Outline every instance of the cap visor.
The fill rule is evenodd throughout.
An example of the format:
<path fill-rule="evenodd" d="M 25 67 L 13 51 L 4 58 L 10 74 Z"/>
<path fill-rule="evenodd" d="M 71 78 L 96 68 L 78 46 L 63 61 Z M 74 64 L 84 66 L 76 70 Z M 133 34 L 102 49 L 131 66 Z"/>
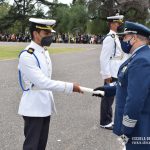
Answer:
<path fill-rule="evenodd" d="M 56 33 L 56 31 L 52 29 L 51 31 L 52 33 Z"/>
<path fill-rule="evenodd" d="M 117 35 L 122 35 L 133 34 L 137 34 L 137 32 L 135 31 L 123 31 L 125 32 L 117 33 Z"/>
<path fill-rule="evenodd" d="M 117 33 L 117 35 L 125 35 L 129 33 L 122 32 L 121 33 Z"/>

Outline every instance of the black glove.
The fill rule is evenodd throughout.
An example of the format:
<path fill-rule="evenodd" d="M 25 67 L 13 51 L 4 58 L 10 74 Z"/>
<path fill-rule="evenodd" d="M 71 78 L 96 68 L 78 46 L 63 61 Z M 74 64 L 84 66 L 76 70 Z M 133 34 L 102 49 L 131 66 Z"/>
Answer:
<path fill-rule="evenodd" d="M 101 91 L 105 91 L 104 86 L 100 86 L 102 87 L 98 87 L 93 90 L 96 91 L 100 90 Z M 92 96 L 101 97 L 103 97 L 103 95 L 99 94 L 92 94 Z"/>
<path fill-rule="evenodd" d="M 103 85 L 105 86 L 98 87 L 94 89 L 94 91 L 101 90 L 101 91 L 105 91 L 105 95 L 103 96 L 110 97 L 115 96 L 116 92 L 116 84 L 112 85 L 108 84 Z M 91 96 L 104 97 L 100 94 L 94 94 Z"/>

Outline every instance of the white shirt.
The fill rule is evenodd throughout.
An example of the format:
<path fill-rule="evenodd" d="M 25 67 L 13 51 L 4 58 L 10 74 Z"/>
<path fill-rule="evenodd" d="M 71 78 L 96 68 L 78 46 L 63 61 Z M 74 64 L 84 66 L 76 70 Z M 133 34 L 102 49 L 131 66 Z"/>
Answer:
<path fill-rule="evenodd" d="M 104 40 L 103 42 L 102 49 L 100 56 L 100 70 L 101 70 L 100 72 L 102 76 L 103 79 L 106 79 L 112 77 L 117 78 L 117 74 L 120 66 L 128 57 L 129 56 L 122 51 L 120 42 L 118 37 L 114 31 L 110 30 L 110 33 L 109 31 L 108 35 L 113 34 L 115 35 L 115 38 L 110 37 L 112 36 L 107 36 Z M 115 46 L 116 47 L 116 51 L 115 48 Z M 115 52 L 115 57 L 114 55 Z M 116 46 L 115 45 L 116 42 Z"/>
<path fill-rule="evenodd" d="M 18 69 L 20 69 L 22 76 L 26 89 L 30 87 L 31 90 L 27 91 L 24 91 L 21 100 L 18 113 L 21 115 L 25 116 L 38 117 L 45 117 L 51 115 L 55 110 L 55 106 L 52 91 L 55 91 L 68 93 L 72 93 L 73 89 L 73 84 L 71 83 L 53 80 L 51 78 L 52 70 L 52 66 L 50 57 L 48 51 L 45 51 L 44 48 L 35 43 L 35 42 L 31 41 L 31 43 L 24 49 L 27 50 L 30 48 L 34 48 L 34 53 L 38 59 L 40 64 L 41 69 L 38 66 L 37 61 L 33 55 L 27 52 L 23 52 L 20 57 L 19 62 Z M 34 84 L 33 89 L 32 89 L 32 84 Z M 32 90 L 35 89 L 37 90 Z"/>

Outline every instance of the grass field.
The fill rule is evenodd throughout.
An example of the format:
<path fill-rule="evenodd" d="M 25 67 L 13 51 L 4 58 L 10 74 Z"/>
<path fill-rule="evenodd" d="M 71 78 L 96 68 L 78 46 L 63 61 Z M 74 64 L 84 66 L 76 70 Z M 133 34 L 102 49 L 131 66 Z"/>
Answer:
<path fill-rule="evenodd" d="M 26 47 L 24 46 L 19 46 L 21 45 L 14 46 L 12 45 L 6 46 L 2 45 L 4 46 L 0 46 L 0 60 L 10 59 L 17 58 L 20 51 L 24 49 Z M 61 48 L 48 48 L 50 54 L 64 53 L 71 52 L 81 51 L 85 49 L 81 48 L 67 48 L 63 47 Z"/>

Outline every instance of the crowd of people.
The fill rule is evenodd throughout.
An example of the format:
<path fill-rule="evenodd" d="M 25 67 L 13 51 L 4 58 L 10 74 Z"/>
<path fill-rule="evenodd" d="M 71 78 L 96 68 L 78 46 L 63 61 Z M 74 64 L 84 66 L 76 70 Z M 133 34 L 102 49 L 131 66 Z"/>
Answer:
<path fill-rule="evenodd" d="M 80 34 L 73 36 L 75 35 L 63 34 L 55 34 L 53 37 L 53 43 L 75 43 L 92 44 L 101 44 L 103 40 L 103 36 L 101 35 L 92 35 L 84 34 Z M 14 34 L 4 33 L 0 33 L 0 41 L 11 42 L 29 42 L 31 41 L 31 37 L 30 34 L 26 33 L 28 34 L 19 33 L 21 34 Z"/>
<path fill-rule="evenodd" d="M 31 40 L 31 38 L 29 34 L 21 34 L 23 33 L 18 34 L 14 34 L 4 33 L 5 34 L 1 33 L 0 34 L 0 41 L 11 42 L 30 42 Z"/>

